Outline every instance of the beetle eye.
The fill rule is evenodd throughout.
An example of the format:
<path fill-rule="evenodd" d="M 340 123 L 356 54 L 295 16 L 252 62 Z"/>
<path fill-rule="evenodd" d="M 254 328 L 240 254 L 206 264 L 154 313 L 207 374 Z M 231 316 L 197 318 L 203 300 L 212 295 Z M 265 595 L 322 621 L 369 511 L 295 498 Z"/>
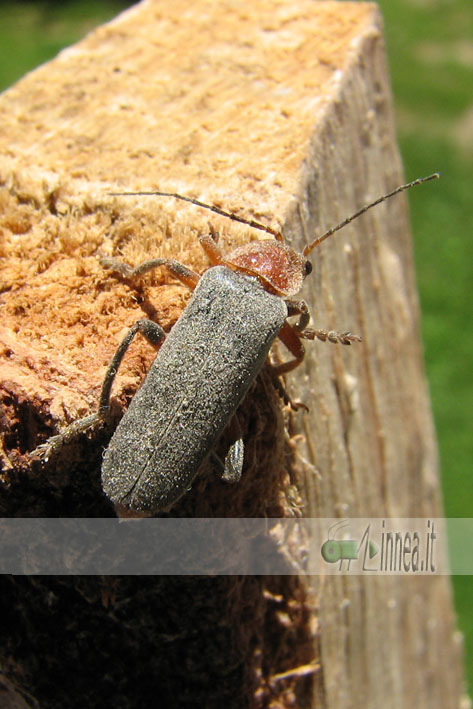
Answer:
<path fill-rule="evenodd" d="M 305 272 L 305 276 L 309 275 L 312 271 L 313 269 L 312 265 L 310 261 L 306 261 L 304 267 Z"/>

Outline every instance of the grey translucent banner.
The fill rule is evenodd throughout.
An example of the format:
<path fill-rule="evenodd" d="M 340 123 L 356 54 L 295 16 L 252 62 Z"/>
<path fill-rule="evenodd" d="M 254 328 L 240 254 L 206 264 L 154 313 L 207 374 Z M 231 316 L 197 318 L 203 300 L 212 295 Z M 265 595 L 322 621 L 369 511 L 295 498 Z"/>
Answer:
<path fill-rule="evenodd" d="M 339 574 L 360 575 L 404 575 L 473 574 L 473 519 L 418 518 L 414 519 L 385 518 L 321 519 L 300 518 L 282 519 L 188 519 L 166 518 L 131 519 L 4 519 L 0 520 L 0 574 L 83 575 L 297 575 Z"/>

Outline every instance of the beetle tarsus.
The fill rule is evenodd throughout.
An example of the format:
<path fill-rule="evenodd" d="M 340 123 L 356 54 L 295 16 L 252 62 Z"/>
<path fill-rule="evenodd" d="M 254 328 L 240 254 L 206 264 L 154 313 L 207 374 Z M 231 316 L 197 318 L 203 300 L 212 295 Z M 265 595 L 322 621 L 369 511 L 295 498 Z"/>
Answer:
<path fill-rule="evenodd" d="M 103 256 L 99 260 L 102 267 L 106 268 L 128 280 L 133 280 L 158 267 L 164 267 L 176 278 L 189 288 L 194 289 L 197 284 L 199 279 L 199 275 L 179 262 L 173 259 L 163 258 L 157 258 L 148 260 L 133 268 L 127 264 L 112 257 Z"/>
<path fill-rule="evenodd" d="M 31 458 L 37 458 L 46 462 L 60 451 L 63 446 L 69 443 L 73 440 L 80 434 L 88 430 L 93 430 L 104 421 L 104 417 L 100 413 L 96 413 L 75 421 L 61 432 L 51 437 L 44 443 L 40 445 L 29 454 Z"/>
<path fill-rule="evenodd" d="M 362 342 L 361 336 L 352 334 L 350 331 L 340 332 L 331 330 L 321 329 L 316 330 L 312 329 L 307 329 L 300 333 L 300 337 L 311 340 L 318 339 L 324 342 L 327 341 L 335 344 L 350 345 L 354 342 Z"/>

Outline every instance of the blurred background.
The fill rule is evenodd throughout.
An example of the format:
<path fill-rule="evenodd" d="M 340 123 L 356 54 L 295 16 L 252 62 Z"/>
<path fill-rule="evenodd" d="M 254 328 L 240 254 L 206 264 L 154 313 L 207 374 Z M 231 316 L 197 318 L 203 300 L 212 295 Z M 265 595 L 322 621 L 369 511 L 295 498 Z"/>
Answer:
<path fill-rule="evenodd" d="M 422 314 L 422 328 L 426 364 L 439 443 L 446 517 L 473 517 L 473 427 L 470 417 L 473 413 L 473 328 L 468 325 L 472 312 L 473 261 L 471 240 L 473 185 L 473 3 L 469 0 L 381 0 L 396 112 L 399 141 L 404 161 L 406 180 L 440 171 L 441 182 L 416 189 L 410 196 L 412 227 Z M 29 70 L 53 57 L 60 49 L 77 41 L 95 26 L 112 18 L 131 3 L 117 0 L 67 0 L 27 2 L 0 2 L 0 90 L 7 88 Z M 473 689 L 473 578 L 464 576 L 452 578 L 460 627 L 465 637 L 465 660 L 471 693 Z"/>

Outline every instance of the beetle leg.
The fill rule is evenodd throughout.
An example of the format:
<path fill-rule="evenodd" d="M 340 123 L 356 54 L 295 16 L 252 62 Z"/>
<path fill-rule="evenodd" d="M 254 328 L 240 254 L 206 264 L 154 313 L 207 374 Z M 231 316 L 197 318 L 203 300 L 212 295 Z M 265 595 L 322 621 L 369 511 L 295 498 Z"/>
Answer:
<path fill-rule="evenodd" d="M 362 340 L 361 336 L 355 335 L 348 331 L 343 332 L 331 331 L 324 329 L 319 330 L 307 329 L 300 333 L 300 337 L 311 340 L 318 339 L 322 341 L 328 341 L 335 344 L 351 345 L 352 342 L 361 342 Z"/>
<path fill-rule="evenodd" d="M 239 438 L 231 445 L 225 458 L 224 467 L 224 471 L 222 475 L 222 480 L 229 483 L 235 483 L 240 480 L 242 473 L 244 457 L 244 446 L 243 439 Z"/>
<path fill-rule="evenodd" d="M 285 300 L 288 310 L 288 316 L 299 314 L 300 316 L 299 320 L 297 324 L 293 326 L 298 332 L 303 332 L 306 328 L 308 324 L 310 319 L 310 315 L 308 307 L 305 301 L 299 301 Z"/>
<path fill-rule="evenodd" d="M 305 355 L 305 349 L 300 339 L 301 334 L 297 328 L 286 321 L 283 325 L 278 335 L 278 336 L 294 357 L 294 359 L 284 362 L 280 364 L 271 366 L 272 371 L 275 376 L 280 376 L 290 371 L 299 365 L 302 361 Z"/>
<path fill-rule="evenodd" d="M 229 483 L 235 483 L 239 481 L 242 474 L 244 458 L 244 450 L 243 435 L 237 413 L 235 413 L 229 423 L 228 428 L 234 440 L 229 449 L 225 458 L 224 469 L 222 476 L 222 480 Z"/>
<path fill-rule="evenodd" d="M 237 414 L 234 414 L 226 429 L 229 430 L 234 441 L 230 446 L 223 462 L 216 453 L 212 450 L 212 457 L 223 471 L 220 478 L 227 483 L 235 483 L 239 481 L 242 473 L 244 458 L 244 449 L 243 436 Z"/>
<path fill-rule="evenodd" d="M 299 333 L 299 337 L 312 340 L 317 339 L 337 344 L 349 345 L 353 342 L 361 342 L 362 338 L 358 335 L 354 335 L 349 331 L 342 332 L 336 331 L 331 331 L 324 329 L 317 330 L 313 329 L 306 329 L 310 319 L 310 314 L 307 305 L 304 301 L 297 301 L 285 300 L 288 310 L 288 316 L 300 314 L 299 322 L 292 327 Z"/>
<path fill-rule="evenodd" d="M 293 401 L 287 391 L 281 378 L 277 377 L 277 373 L 274 373 L 274 367 L 272 367 L 274 375 L 274 385 L 279 395 L 282 399 L 285 405 L 289 406 L 293 411 L 297 411 L 303 408 L 305 411 L 309 411 L 309 407 L 305 404 L 303 402 Z"/>
<path fill-rule="evenodd" d="M 315 338 L 337 344 L 349 345 L 353 342 L 361 342 L 362 338 L 358 335 L 354 335 L 349 331 L 343 332 L 324 330 L 305 329 L 310 315 L 304 302 L 286 301 L 289 315 L 300 313 L 301 317 L 296 325 L 291 325 L 286 321 L 280 331 L 278 336 L 293 355 L 295 359 L 271 367 L 276 377 L 286 373 L 299 365 L 302 361 L 305 355 L 305 350 L 300 340 L 300 338 L 314 340 Z"/>
<path fill-rule="evenodd" d="M 110 257 L 100 257 L 100 263 L 103 267 L 111 270 L 119 274 L 126 279 L 133 279 L 143 275 L 149 271 L 161 266 L 166 268 L 176 278 L 192 290 L 195 288 L 199 280 L 199 275 L 174 259 L 161 258 L 151 259 L 134 268 L 131 267 L 127 264 Z"/>
<path fill-rule="evenodd" d="M 222 251 L 218 246 L 215 237 L 216 232 L 212 229 L 211 234 L 199 236 L 199 242 L 209 259 L 212 265 L 222 265 L 231 268 L 232 267 L 223 255 Z"/>
<path fill-rule="evenodd" d="M 224 463 L 215 451 L 211 451 L 210 456 L 219 469 L 220 473 L 220 479 L 227 483 L 236 483 L 240 480 L 242 472 L 244 457 L 244 443 L 242 438 L 238 438 L 229 448 Z"/>
<path fill-rule="evenodd" d="M 132 326 L 118 347 L 108 367 L 103 383 L 99 403 L 99 416 L 105 418 L 108 414 L 110 407 L 110 396 L 111 390 L 116 374 L 125 354 L 135 335 L 139 332 L 147 339 L 150 344 L 156 346 L 165 339 L 165 333 L 163 329 L 159 324 L 147 319 L 140 319 Z"/>
<path fill-rule="evenodd" d="M 64 445 L 73 440 L 81 433 L 89 429 L 94 429 L 103 420 L 98 412 L 78 420 L 73 423 L 58 434 L 50 437 L 46 442 L 40 445 L 28 454 L 31 457 L 35 457 L 40 458 L 46 461 L 53 455 L 59 451 Z"/>
<path fill-rule="evenodd" d="M 165 337 L 165 332 L 157 323 L 144 319 L 140 319 L 132 326 L 118 347 L 107 369 L 102 386 L 98 412 L 74 422 L 60 433 L 51 437 L 44 443 L 31 452 L 29 456 L 38 456 L 47 461 L 50 456 L 60 450 L 62 446 L 72 440 L 79 434 L 89 429 L 93 429 L 108 417 L 110 409 L 110 393 L 118 369 L 128 348 L 136 333 L 140 332 L 153 345 L 159 344 Z"/>
<path fill-rule="evenodd" d="M 220 233 L 214 229 L 214 228 L 210 222 L 208 223 L 209 229 L 209 234 L 212 239 L 215 243 L 216 245 L 218 242 L 220 237 Z"/>

